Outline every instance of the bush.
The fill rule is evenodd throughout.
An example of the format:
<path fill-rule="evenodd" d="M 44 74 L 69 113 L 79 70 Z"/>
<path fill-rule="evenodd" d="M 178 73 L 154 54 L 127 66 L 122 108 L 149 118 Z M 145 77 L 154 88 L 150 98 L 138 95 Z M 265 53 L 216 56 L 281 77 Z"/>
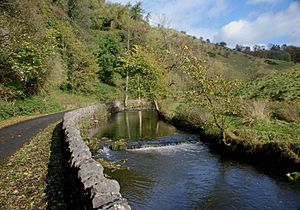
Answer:
<path fill-rule="evenodd" d="M 288 122 L 300 122 L 300 105 L 294 102 L 275 102 L 271 104 L 271 113 L 272 117 L 276 119 L 281 120 Z"/>
<path fill-rule="evenodd" d="M 252 100 L 246 102 L 245 107 L 246 115 L 251 117 L 255 119 L 262 120 L 267 120 L 270 118 L 270 114 L 268 105 L 268 101 L 264 100 Z"/>
<path fill-rule="evenodd" d="M 97 83 L 95 92 L 94 93 L 99 99 L 100 101 L 105 102 L 111 102 L 109 101 L 119 100 L 123 99 L 124 95 L 123 91 L 122 91 L 119 89 L 112 86 L 108 85 L 104 83 L 98 82 L 100 83 Z"/>

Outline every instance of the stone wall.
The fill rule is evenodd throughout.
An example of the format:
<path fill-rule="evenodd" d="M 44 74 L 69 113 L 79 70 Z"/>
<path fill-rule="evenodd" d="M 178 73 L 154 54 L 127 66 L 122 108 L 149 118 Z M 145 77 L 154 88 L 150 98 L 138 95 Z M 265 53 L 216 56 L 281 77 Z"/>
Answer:
<path fill-rule="evenodd" d="M 89 106 L 89 107 L 78 109 L 65 114 L 63 120 L 63 127 L 65 135 L 65 143 L 68 155 L 68 166 L 70 170 L 70 176 L 69 180 L 72 184 L 70 191 L 74 193 L 74 202 L 80 203 L 81 207 L 77 206 L 78 209 L 123 209 L 125 210 L 130 209 L 126 199 L 123 199 L 119 191 L 120 187 L 117 181 L 108 179 L 104 177 L 102 166 L 92 158 L 92 155 L 88 147 L 84 142 L 81 137 L 79 129 L 76 127 L 79 121 L 84 118 L 91 117 L 99 110 L 100 106 Z"/>

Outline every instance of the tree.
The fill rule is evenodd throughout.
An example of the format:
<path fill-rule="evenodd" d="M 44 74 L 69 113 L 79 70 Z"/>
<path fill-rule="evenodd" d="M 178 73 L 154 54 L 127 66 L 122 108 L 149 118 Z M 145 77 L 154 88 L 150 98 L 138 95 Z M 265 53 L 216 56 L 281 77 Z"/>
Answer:
<path fill-rule="evenodd" d="M 225 129 L 224 116 L 229 115 L 235 115 L 239 113 L 240 109 L 234 97 L 230 94 L 230 90 L 234 88 L 238 84 L 235 80 L 230 82 L 223 79 L 218 75 L 214 76 L 210 76 L 209 71 L 210 65 L 207 60 L 194 56 L 187 46 L 184 46 L 184 54 L 185 62 L 183 66 L 184 70 L 190 78 L 190 82 L 194 84 L 193 88 L 186 92 L 186 96 L 191 102 L 197 106 L 200 106 L 206 109 L 213 117 L 213 121 L 208 123 L 212 125 L 217 127 L 224 136 L 225 134 Z"/>
<path fill-rule="evenodd" d="M 119 76 L 114 70 L 117 66 L 118 62 L 118 58 L 121 53 L 122 50 L 120 42 L 115 34 L 109 33 L 99 39 L 99 44 L 98 49 L 96 53 L 97 62 L 100 68 L 98 72 L 99 78 L 104 82 L 108 84 L 115 85 L 116 85 L 115 79 Z"/>
<path fill-rule="evenodd" d="M 99 29 L 102 24 L 101 22 L 101 18 L 105 12 L 105 5 L 104 0 L 68 0 L 68 13 L 69 17 L 70 17 L 83 27 L 88 28 L 90 28 Z"/>
<path fill-rule="evenodd" d="M 280 45 L 273 45 L 270 50 L 273 51 L 280 51 Z"/>
<path fill-rule="evenodd" d="M 121 74 L 126 75 L 130 78 L 129 85 L 129 90 L 131 93 L 139 98 L 141 97 L 145 97 L 151 100 L 153 100 L 158 109 L 157 99 L 165 93 L 165 85 L 163 75 L 163 67 L 162 63 L 160 63 L 158 58 L 152 53 L 146 49 L 140 46 L 136 45 L 130 50 L 125 53 L 125 55 L 121 57 L 120 61 L 119 66 L 116 70 Z"/>
<path fill-rule="evenodd" d="M 249 53 L 251 50 L 250 46 L 245 46 L 243 50 L 245 52 Z"/>
<path fill-rule="evenodd" d="M 235 50 L 241 52 L 243 50 L 243 46 L 238 44 L 236 44 Z"/>
<path fill-rule="evenodd" d="M 260 51 L 261 50 L 261 46 L 259 45 L 254 45 L 253 47 L 253 51 Z"/>
<path fill-rule="evenodd" d="M 225 47 L 226 47 L 227 43 L 222 41 L 222 42 L 219 43 L 220 46 Z"/>
<path fill-rule="evenodd" d="M 143 19 L 143 13 L 144 13 L 142 8 L 142 4 L 141 2 L 137 2 L 135 5 L 131 6 L 129 4 L 130 12 L 130 17 L 134 20 L 138 21 L 142 21 Z"/>
<path fill-rule="evenodd" d="M 291 60 L 296 63 L 300 63 L 300 49 L 299 47 L 291 46 L 287 46 L 286 50 L 285 51 L 289 53 L 291 56 Z"/>

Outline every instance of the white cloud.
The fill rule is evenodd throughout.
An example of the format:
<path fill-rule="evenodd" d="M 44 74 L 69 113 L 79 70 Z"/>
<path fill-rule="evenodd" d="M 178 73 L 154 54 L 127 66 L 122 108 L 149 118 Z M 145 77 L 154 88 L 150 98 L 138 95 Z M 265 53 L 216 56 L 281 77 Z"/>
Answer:
<path fill-rule="evenodd" d="M 290 44 L 300 45 L 300 2 L 292 2 L 287 10 L 276 13 L 267 13 L 259 15 L 254 21 L 242 20 L 244 19 L 233 21 L 224 26 L 214 37 L 214 41 L 218 42 L 223 41 L 227 42 L 229 46 L 233 46 L 238 43 L 239 44 L 253 44 L 261 42 L 265 42 L 269 39 L 284 37 L 290 37 L 294 40 Z"/>
<path fill-rule="evenodd" d="M 258 4 L 266 3 L 271 4 L 275 4 L 279 2 L 280 1 L 282 0 L 248 0 L 247 3 L 251 4 L 255 4 L 253 5 Z"/>

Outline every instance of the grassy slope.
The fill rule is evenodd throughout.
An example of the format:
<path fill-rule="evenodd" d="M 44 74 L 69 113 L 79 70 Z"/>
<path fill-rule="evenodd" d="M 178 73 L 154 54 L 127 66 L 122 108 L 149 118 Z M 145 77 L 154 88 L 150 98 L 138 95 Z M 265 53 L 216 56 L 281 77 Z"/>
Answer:
<path fill-rule="evenodd" d="M 236 91 L 236 93 L 244 98 L 250 99 L 255 98 L 270 98 L 273 100 L 278 100 L 282 101 L 283 100 L 288 101 L 293 100 L 300 99 L 300 66 L 299 64 L 285 71 L 262 78 L 246 84 Z"/>
<path fill-rule="evenodd" d="M 250 81 L 260 77 L 264 76 L 280 71 L 284 71 L 288 68 L 291 68 L 295 66 L 295 64 L 291 62 L 279 61 L 276 60 L 277 65 L 270 65 L 265 63 L 265 59 L 262 59 L 247 55 L 243 53 L 211 44 L 204 44 L 203 50 L 206 52 L 214 53 L 216 57 L 211 57 L 212 63 L 212 71 L 217 72 L 222 75 L 227 79 L 231 80 L 235 80 Z"/>

